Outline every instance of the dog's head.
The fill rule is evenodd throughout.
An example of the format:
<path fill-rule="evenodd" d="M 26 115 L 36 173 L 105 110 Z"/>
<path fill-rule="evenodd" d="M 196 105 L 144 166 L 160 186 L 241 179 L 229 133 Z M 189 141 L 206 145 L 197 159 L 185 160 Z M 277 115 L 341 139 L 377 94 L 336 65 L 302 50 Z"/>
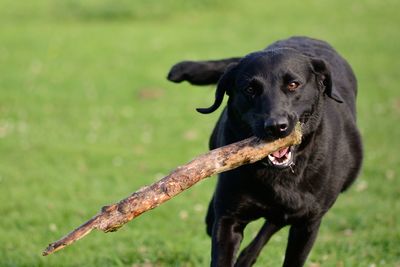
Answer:
<path fill-rule="evenodd" d="M 225 93 L 229 96 L 228 105 L 228 111 L 234 120 L 250 130 L 252 134 L 260 138 L 270 141 L 289 135 L 298 121 L 302 122 L 308 130 L 315 129 L 320 119 L 321 106 L 326 96 L 333 101 L 342 102 L 341 98 L 336 94 L 332 84 L 331 74 L 328 65 L 322 60 L 306 56 L 295 50 L 286 48 L 269 51 L 262 51 L 249 54 L 238 63 L 230 65 L 218 82 L 215 101 L 212 107 L 197 109 L 200 113 L 207 114 L 213 112 L 221 105 Z M 287 167 L 292 163 L 293 155 L 293 148 L 286 148 L 269 155 L 269 162 L 276 167 Z"/>

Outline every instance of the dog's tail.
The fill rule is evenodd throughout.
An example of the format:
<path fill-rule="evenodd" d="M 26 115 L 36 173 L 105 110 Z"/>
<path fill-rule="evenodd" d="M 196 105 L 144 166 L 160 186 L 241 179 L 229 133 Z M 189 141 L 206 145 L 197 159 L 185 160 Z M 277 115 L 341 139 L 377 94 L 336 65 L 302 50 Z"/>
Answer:
<path fill-rule="evenodd" d="M 168 74 L 167 79 L 173 82 L 179 83 L 183 81 L 187 81 L 194 85 L 206 85 L 217 84 L 220 78 L 223 74 L 228 66 L 232 63 L 239 62 L 241 58 L 239 57 L 233 57 L 235 58 L 230 58 L 218 60 L 202 61 L 183 61 L 176 64 L 172 67 Z"/>

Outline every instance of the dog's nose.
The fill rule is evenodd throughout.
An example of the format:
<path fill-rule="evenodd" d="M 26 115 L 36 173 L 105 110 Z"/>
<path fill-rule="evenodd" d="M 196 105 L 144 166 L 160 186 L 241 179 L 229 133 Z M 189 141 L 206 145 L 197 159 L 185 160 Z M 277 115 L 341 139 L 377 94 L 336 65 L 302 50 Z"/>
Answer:
<path fill-rule="evenodd" d="M 289 124 L 288 118 L 284 117 L 279 117 L 277 118 L 268 118 L 264 123 L 264 129 L 267 135 L 272 137 L 276 137 L 278 138 L 286 136 L 288 134 Z"/>

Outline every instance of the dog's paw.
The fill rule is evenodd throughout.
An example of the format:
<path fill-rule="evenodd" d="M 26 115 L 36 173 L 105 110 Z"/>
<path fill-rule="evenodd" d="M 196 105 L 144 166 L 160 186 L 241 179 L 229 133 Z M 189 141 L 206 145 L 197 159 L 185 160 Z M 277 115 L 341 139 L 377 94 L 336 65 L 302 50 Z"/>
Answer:
<path fill-rule="evenodd" d="M 190 81 L 193 70 L 194 65 L 198 65 L 197 64 L 191 61 L 183 61 L 174 65 L 169 72 L 167 78 L 170 81 L 177 83 L 179 83 L 186 80 Z"/>

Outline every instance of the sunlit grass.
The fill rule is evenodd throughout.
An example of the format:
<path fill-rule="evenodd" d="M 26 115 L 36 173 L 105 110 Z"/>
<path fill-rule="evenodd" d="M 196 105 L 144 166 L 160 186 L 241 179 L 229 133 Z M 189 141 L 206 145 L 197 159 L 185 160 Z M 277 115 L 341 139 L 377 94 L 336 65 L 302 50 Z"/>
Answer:
<path fill-rule="evenodd" d="M 324 220 L 318 240 L 307 266 L 400 266 L 400 222 L 399 142 L 400 96 L 397 86 L 399 65 L 398 34 L 399 19 L 396 12 L 400 6 L 397 2 L 372 0 L 363 2 L 333 1 L 274 2 L 254 1 L 186 1 L 155 3 L 147 1 L 122 1 L 119 6 L 112 1 L 38 1 L 23 3 L 2 0 L 0 6 L 0 147 L 0 266 L 142 266 L 208 266 L 211 244 L 205 233 L 204 217 L 215 179 L 205 181 L 158 208 L 141 216 L 116 233 L 110 234 L 94 233 L 63 251 L 45 258 L 40 255 L 47 244 L 57 239 L 95 214 L 102 206 L 119 200 L 142 186 L 152 183 L 177 166 L 206 151 L 208 138 L 218 114 L 202 116 L 193 109 L 210 105 L 214 94 L 212 87 L 195 88 L 187 84 L 177 85 L 168 83 L 165 78 L 170 66 L 179 60 L 219 58 L 242 55 L 264 47 L 270 42 L 293 35 L 307 35 L 330 41 L 352 64 L 359 80 L 359 123 L 365 142 L 365 162 L 362 174 L 353 187 L 341 197 Z M 274 237 L 257 262 L 257 266 L 279 266 L 282 261 L 287 233 L 286 229 Z M 257 231 L 260 221 L 248 226 L 246 242 Z"/>

